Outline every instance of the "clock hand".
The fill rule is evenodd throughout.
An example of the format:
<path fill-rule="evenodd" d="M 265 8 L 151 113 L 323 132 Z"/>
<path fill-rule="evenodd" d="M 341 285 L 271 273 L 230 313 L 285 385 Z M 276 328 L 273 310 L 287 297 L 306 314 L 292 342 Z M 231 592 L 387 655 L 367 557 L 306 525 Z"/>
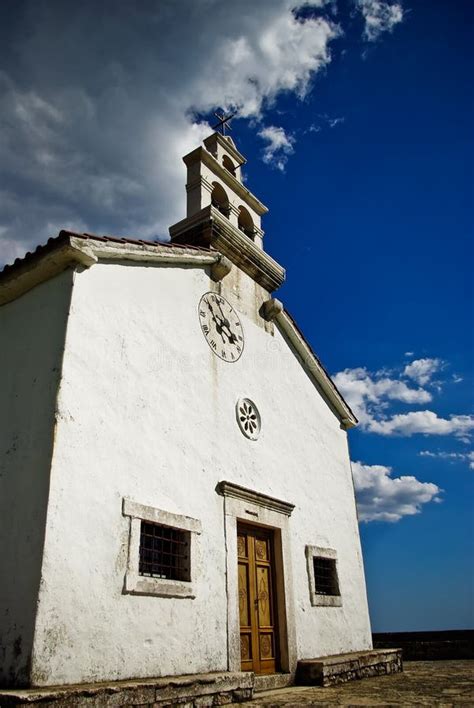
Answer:
<path fill-rule="evenodd" d="M 209 302 L 206 301 L 206 303 L 211 314 L 212 318 L 216 324 L 216 326 L 222 326 L 221 322 L 218 322 L 218 321 L 215 314 L 213 309 Z M 221 319 L 219 316 L 219 320 Z"/>
<path fill-rule="evenodd" d="M 236 336 L 231 330 L 229 322 L 226 319 L 226 323 L 222 326 L 225 326 L 228 331 L 228 335 L 226 332 L 226 336 L 227 336 L 230 343 L 235 343 L 238 341 Z"/>
<path fill-rule="evenodd" d="M 217 304 L 220 310 L 222 316 L 222 320 L 225 324 L 228 328 L 229 327 L 229 323 L 226 317 L 225 316 L 220 303 L 218 299 L 217 302 Z"/>
<path fill-rule="evenodd" d="M 231 343 L 235 343 L 238 341 L 237 338 L 230 328 L 230 324 L 228 320 L 225 316 L 220 303 L 217 299 L 217 304 L 220 310 L 222 317 L 222 325 L 220 326 L 225 326 L 225 327 L 229 332 L 228 336 L 227 333 L 226 335 Z"/>
<path fill-rule="evenodd" d="M 219 323 L 213 309 L 209 302 L 206 301 L 206 305 L 207 304 L 211 314 L 212 318 L 214 321 L 216 326 L 216 330 L 221 337 L 223 342 L 225 344 L 225 340 L 223 334 L 223 328 L 222 319 Z M 219 320 L 221 319 L 219 316 Z"/>

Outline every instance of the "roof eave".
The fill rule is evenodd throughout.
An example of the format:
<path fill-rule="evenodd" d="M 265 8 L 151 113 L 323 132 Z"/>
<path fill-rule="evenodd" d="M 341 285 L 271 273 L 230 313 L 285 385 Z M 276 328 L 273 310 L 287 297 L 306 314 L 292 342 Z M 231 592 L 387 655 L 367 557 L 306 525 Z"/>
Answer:
<path fill-rule="evenodd" d="M 78 247 L 73 238 L 58 240 L 57 245 L 36 258 L 26 259 L 2 274 L 0 278 L 0 305 L 6 304 L 16 299 L 36 286 L 57 275 L 69 267 L 79 265 L 88 268 L 99 260 L 90 249 L 82 244 Z"/>
<path fill-rule="evenodd" d="M 303 367 L 322 392 L 339 418 L 342 428 L 347 430 L 358 425 L 358 420 L 348 405 L 325 369 L 290 315 L 285 310 L 281 302 L 275 299 L 270 299 L 264 306 L 264 314 L 268 320 L 273 320 L 283 335 L 287 338 L 294 349 Z"/>
<path fill-rule="evenodd" d="M 100 260 L 137 261 L 155 263 L 204 266 L 214 264 L 221 258 L 221 254 L 196 249 L 174 248 L 170 245 L 146 243 L 126 243 L 119 240 L 104 240 L 99 237 L 96 241 L 93 236 L 74 234 L 61 230 L 59 237 L 43 247 L 39 253 L 34 253 L 6 268 L 0 275 L 0 306 L 16 299 L 33 288 L 57 275 L 69 267 L 78 267 L 89 268 Z"/>

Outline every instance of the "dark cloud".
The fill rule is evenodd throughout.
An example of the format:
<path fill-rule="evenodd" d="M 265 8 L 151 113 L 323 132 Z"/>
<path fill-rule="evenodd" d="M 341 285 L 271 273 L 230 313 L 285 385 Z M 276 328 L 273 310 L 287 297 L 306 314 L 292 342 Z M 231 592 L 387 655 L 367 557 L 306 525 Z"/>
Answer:
<path fill-rule="evenodd" d="M 197 123 L 194 117 L 220 106 L 237 106 L 244 117 L 261 117 L 262 107 L 270 105 L 282 90 L 304 96 L 313 75 L 330 61 L 328 46 L 339 30 L 327 14 L 296 20 L 291 0 L 239 0 L 238 4 L 215 0 L 99 0 L 29 0 L 3 1 L 3 37 L 0 68 L 0 262 L 9 260 L 64 227 L 150 238 L 167 233 L 168 225 L 183 217 L 185 209 L 184 169 L 180 158 L 209 132 L 209 126 Z M 325 8 L 323 1 L 311 3 Z"/>

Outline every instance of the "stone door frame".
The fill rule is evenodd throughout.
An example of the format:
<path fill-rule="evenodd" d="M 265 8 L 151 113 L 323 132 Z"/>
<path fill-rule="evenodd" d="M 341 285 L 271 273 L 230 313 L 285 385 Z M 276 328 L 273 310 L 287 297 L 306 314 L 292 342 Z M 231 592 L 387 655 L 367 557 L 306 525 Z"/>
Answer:
<path fill-rule="evenodd" d="M 289 518 L 294 508 L 292 504 L 279 500 L 232 483 L 223 481 L 218 484 L 216 491 L 224 497 L 224 527 L 226 550 L 226 585 L 228 601 L 227 608 L 228 671 L 240 671 L 241 662 L 240 641 L 240 626 L 238 584 L 237 529 L 238 522 L 270 528 L 274 534 L 276 608 L 279 632 L 279 651 L 278 662 L 281 672 L 295 674 L 297 659 L 296 634 L 293 589 L 292 584 Z"/>

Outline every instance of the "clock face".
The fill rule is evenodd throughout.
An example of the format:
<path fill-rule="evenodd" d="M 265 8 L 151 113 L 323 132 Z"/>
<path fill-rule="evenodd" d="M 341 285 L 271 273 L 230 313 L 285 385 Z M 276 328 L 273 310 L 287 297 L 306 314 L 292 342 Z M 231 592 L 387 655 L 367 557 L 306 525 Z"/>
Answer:
<path fill-rule="evenodd" d="M 227 362 L 236 362 L 240 357 L 244 347 L 244 337 L 240 320 L 234 309 L 225 298 L 214 292 L 209 292 L 202 295 L 199 305 L 199 318 L 202 331 L 210 347 L 218 357 Z"/>

